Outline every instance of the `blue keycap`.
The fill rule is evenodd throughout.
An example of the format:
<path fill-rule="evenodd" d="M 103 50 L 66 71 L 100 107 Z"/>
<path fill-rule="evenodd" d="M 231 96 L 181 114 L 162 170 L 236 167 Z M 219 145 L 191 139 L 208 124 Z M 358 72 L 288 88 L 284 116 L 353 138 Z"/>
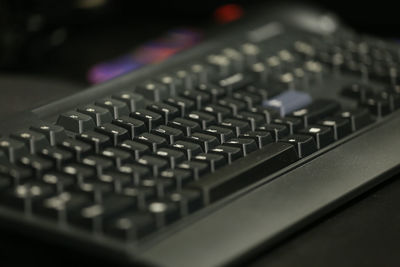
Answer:
<path fill-rule="evenodd" d="M 311 96 L 307 93 L 294 90 L 290 90 L 282 93 L 273 98 L 264 101 L 263 104 L 264 107 L 268 107 L 276 109 L 279 111 L 281 116 L 285 116 L 285 114 L 288 114 L 294 111 L 302 108 L 306 106 L 312 102 Z"/>

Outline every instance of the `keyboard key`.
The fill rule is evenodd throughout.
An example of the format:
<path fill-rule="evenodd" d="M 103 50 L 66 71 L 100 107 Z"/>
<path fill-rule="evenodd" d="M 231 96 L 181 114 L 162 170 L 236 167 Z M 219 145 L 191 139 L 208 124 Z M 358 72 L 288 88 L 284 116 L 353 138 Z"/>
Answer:
<path fill-rule="evenodd" d="M 206 153 L 210 150 L 209 149 L 213 148 L 219 145 L 219 142 L 215 136 L 203 133 L 194 133 L 194 134 L 186 139 L 187 141 L 195 143 L 201 146 L 202 150 Z"/>
<path fill-rule="evenodd" d="M 62 171 L 66 174 L 73 176 L 76 178 L 77 183 L 83 183 L 83 181 L 91 178 L 95 177 L 95 170 L 92 168 L 82 164 L 76 163 L 72 163 L 64 166 Z"/>
<path fill-rule="evenodd" d="M 189 99 L 181 97 L 175 97 L 171 98 L 167 98 L 164 102 L 179 109 L 181 114 L 181 117 L 183 117 L 190 112 L 195 109 L 195 102 Z"/>
<path fill-rule="evenodd" d="M 307 156 L 317 151 L 317 145 L 313 137 L 305 135 L 301 135 L 295 134 L 294 135 L 290 135 L 286 137 L 279 140 L 281 142 L 286 142 L 294 145 L 297 151 L 299 158 L 302 158 Z"/>
<path fill-rule="evenodd" d="M 386 115 L 390 113 L 391 109 L 389 100 L 380 98 L 381 97 L 369 97 L 371 98 L 367 98 L 364 102 L 361 102 L 361 106 L 367 108 L 370 112 L 376 116 L 381 117 Z"/>
<path fill-rule="evenodd" d="M 237 119 L 229 118 L 227 119 L 225 119 L 220 125 L 220 126 L 228 128 L 232 130 L 236 137 L 238 137 L 240 134 L 251 130 L 249 123 L 246 121 Z"/>
<path fill-rule="evenodd" d="M 98 126 L 99 126 L 105 123 L 111 122 L 113 118 L 109 110 L 105 108 L 91 104 L 89 105 L 83 106 L 78 108 L 77 111 L 83 114 L 85 114 L 91 117 L 96 124 Z"/>
<path fill-rule="evenodd" d="M 185 186 L 192 181 L 193 181 L 193 179 L 191 171 L 182 169 L 168 169 L 161 172 L 160 175 L 163 179 L 168 179 L 173 180 L 176 188 L 176 190 L 180 191 Z"/>
<path fill-rule="evenodd" d="M 226 146 L 231 146 L 236 147 L 241 149 L 242 155 L 243 156 L 245 156 L 250 153 L 258 149 L 256 142 L 252 139 L 248 138 L 234 138 L 225 143 Z"/>
<path fill-rule="evenodd" d="M 229 97 L 227 97 L 218 101 L 218 104 L 225 107 L 229 108 L 231 111 L 233 116 L 237 115 L 239 112 L 247 108 L 247 106 L 245 102 Z"/>
<path fill-rule="evenodd" d="M 164 196 L 173 191 L 176 190 L 176 186 L 174 182 L 170 179 L 164 179 L 159 177 L 157 178 L 146 178 L 141 180 L 139 186 L 142 188 L 147 188 L 152 190 L 155 192 L 158 199 L 164 198 Z"/>
<path fill-rule="evenodd" d="M 11 182 L 14 186 L 22 184 L 27 182 L 33 178 L 33 174 L 31 169 L 24 167 L 19 166 L 8 162 L 0 162 L 0 175 L 8 177 L 11 179 Z"/>
<path fill-rule="evenodd" d="M 272 123 L 273 120 L 278 118 L 280 117 L 280 113 L 276 109 L 265 107 L 258 107 L 256 108 L 251 108 L 250 111 L 251 112 L 257 115 L 263 116 L 265 120 L 266 123 Z"/>
<path fill-rule="evenodd" d="M 148 206 L 148 210 L 151 215 L 154 216 L 156 224 L 157 227 L 160 228 L 169 224 L 179 219 L 180 217 L 180 212 L 178 207 L 175 203 L 167 202 L 156 201 L 151 203 Z"/>
<path fill-rule="evenodd" d="M 160 157 L 165 158 L 169 163 L 170 168 L 174 169 L 176 165 L 184 161 L 185 159 L 185 155 L 183 152 L 170 148 L 160 148 L 155 154 Z"/>
<path fill-rule="evenodd" d="M 211 84 L 201 83 L 195 88 L 199 91 L 206 93 L 210 96 L 210 101 L 214 103 L 218 101 L 218 99 L 222 98 L 226 93 L 226 91 L 222 88 Z"/>
<path fill-rule="evenodd" d="M 41 177 L 41 181 L 53 187 L 56 192 L 61 193 L 67 190 L 69 190 L 73 187 L 75 183 L 75 179 L 73 176 L 67 175 L 63 173 L 53 171 L 49 172 L 48 172 Z"/>
<path fill-rule="evenodd" d="M 173 106 L 163 103 L 153 103 L 149 105 L 148 104 L 147 109 L 151 111 L 160 114 L 162 117 L 165 125 L 167 123 L 180 115 L 180 113 L 179 109 Z"/>
<path fill-rule="evenodd" d="M 196 143 L 191 142 L 187 141 L 180 140 L 178 141 L 172 145 L 172 148 L 180 151 L 184 153 L 187 159 L 190 160 L 195 156 L 203 152 L 201 146 Z"/>
<path fill-rule="evenodd" d="M 181 130 L 171 127 L 164 125 L 162 125 L 151 131 L 153 132 L 150 133 L 160 136 L 167 140 L 168 144 L 172 144 L 179 140 L 183 138 L 183 133 Z"/>
<path fill-rule="evenodd" d="M 137 162 L 140 164 L 149 168 L 153 176 L 156 177 L 164 170 L 167 169 L 168 165 L 168 161 L 164 159 L 158 157 L 147 155 L 142 156 L 144 157 L 139 158 Z"/>
<path fill-rule="evenodd" d="M 95 124 L 93 120 L 90 116 L 74 111 L 69 111 L 67 112 L 62 114 L 58 117 L 57 124 L 61 126 L 65 129 L 72 132 L 77 133 L 81 133 L 86 131 L 91 130 L 95 127 Z"/>
<path fill-rule="evenodd" d="M 351 125 L 349 120 L 347 119 L 330 117 L 318 122 L 318 126 L 319 125 L 330 127 L 333 131 L 334 135 L 334 139 L 337 140 L 342 138 L 351 133 Z"/>
<path fill-rule="evenodd" d="M 49 143 L 45 136 L 46 135 L 29 130 L 25 130 L 27 131 L 21 131 L 11 135 L 11 138 L 13 138 L 19 141 L 24 143 L 28 147 L 31 154 L 38 152 L 45 147 L 49 146 Z"/>
<path fill-rule="evenodd" d="M 151 101 L 159 102 L 168 97 L 168 93 L 167 87 L 166 87 L 162 84 L 154 82 L 148 81 L 137 86 L 135 92 L 142 95 L 147 99 Z"/>
<path fill-rule="evenodd" d="M 298 133 L 300 134 L 313 136 L 316 142 L 317 148 L 318 149 L 320 149 L 334 142 L 334 134 L 333 130 L 329 127 L 319 126 L 315 125 L 311 125 L 301 130 Z"/>
<path fill-rule="evenodd" d="M 26 155 L 22 157 L 21 156 L 20 163 L 24 166 L 30 168 L 34 171 L 36 177 L 39 178 L 41 177 L 43 173 L 53 168 L 53 163 L 50 161 L 41 157 L 34 155 Z"/>
<path fill-rule="evenodd" d="M 81 141 L 73 139 L 65 139 L 60 145 L 61 148 L 73 153 L 74 156 L 76 161 L 80 162 L 83 158 L 84 157 L 93 151 L 91 145 Z M 51 150 L 48 147 L 49 151 Z"/>
<path fill-rule="evenodd" d="M 290 133 L 292 134 L 298 130 L 301 130 L 299 129 L 303 128 L 303 124 L 301 120 L 302 119 L 291 117 L 287 117 L 285 118 L 281 118 L 273 120 L 274 125 L 275 124 L 279 124 L 287 126 L 287 129 L 288 127 Z"/>
<path fill-rule="evenodd" d="M 90 145 L 91 145 L 95 153 L 100 153 L 102 149 L 103 149 L 108 146 L 113 146 L 112 141 L 108 136 L 92 131 L 88 131 L 86 132 L 81 134 L 76 137 L 77 139 Z"/>
<path fill-rule="evenodd" d="M 223 119 L 231 115 L 231 110 L 228 108 L 213 104 L 209 104 L 203 108 L 203 111 L 207 113 L 212 114 L 218 123 L 220 123 L 224 120 Z"/>
<path fill-rule="evenodd" d="M 57 195 L 42 199 L 42 200 L 37 202 L 33 207 L 34 213 L 43 216 L 57 220 L 61 222 L 66 222 L 67 218 L 71 213 L 75 212 L 81 208 L 88 205 L 92 202 L 89 197 L 85 193 L 67 192 L 63 192 Z"/>
<path fill-rule="evenodd" d="M 148 133 L 143 133 L 136 138 L 136 142 L 137 141 L 146 145 L 150 148 L 151 151 L 156 152 L 159 148 L 167 146 L 168 144 L 166 139 L 160 136 L 154 134 Z"/>
<path fill-rule="evenodd" d="M 61 143 L 65 138 L 66 140 L 67 136 L 65 132 L 63 127 L 57 125 L 53 125 L 48 123 L 43 123 L 37 126 L 33 126 L 30 128 L 31 130 L 42 134 L 45 135 L 50 144 L 50 145 L 55 146 L 55 145 Z"/>
<path fill-rule="evenodd" d="M 176 167 L 179 169 L 186 170 L 190 171 L 194 180 L 198 180 L 200 177 L 210 171 L 207 163 L 195 161 L 186 161 L 184 162 L 183 162 Z"/>
<path fill-rule="evenodd" d="M 109 98 L 105 98 L 95 101 L 95 105 L 102 107 L 106 109 L 110 112 L 114 119 L 117 119 L 122 116 L 129 115 L 130 112 L 128 107 L 124 102 Z"/>
<path fill-rule="evenodd" d="M 114 189 L 113 185 L 112 185 L 107 182 L 103 182 L 97 179 L 93 178 L 94 179 L 85 179 L 84 181 L 77 183 L 76 187 L 74 190 L 78 192 L 83 192 L 87 194 L 93 202 L 98 203 L 102 203 L 107 196 L 111 195 L 114 190 Z"/>
<path fill-rule="evenodd" d="M 141 180 L 150 176 L 150 170 L 146 167 L 142 165 L 135 163 L 131 164 L 126 164 L 120 167 L 118 170 L 122 173 L 130 175 L 132 179 L 134 185 L 139 185 L 139 184 Z"/>
<path fill-rule="evenodd" d="M 282 117 L 294 111 L 305 107 L 312 102 L 311 96 L 307 93 L 293 90 L 289 90 L 284 92 L 277 96 L 269 100 L 266 100 L 263 104 L 264 107 L 268 107 L 273 108 L 279 111 Z"/>
<path fill-rule="evenodd" d="M 368 110 L 364 109 L 358 109 L 356 110 L 343 110 L 343 111 L 339 113 L 339 117 L 345 119 L 349 120 L 351 125 L 351 128 L 353 132 L 358 130 L 372 123 L 373 121 L 370 114 L 369 114 Z"/>
<path fill-rule="evenodd" d="M 143 155 L 148 152 L 150 152 L 149 146 L 140 142 L 128 140 L 123 142 L 117 147 L 119 148 L 130 153 L 133 157 L 136 160 L 140 158 Z"/>
<path fill-rule="evenodd" d="M 130 211 L 120 215 L 114 219 L 109 221 L 105 225 L 105 233 L 112 236 L 116 237 L 122 240 L 127 241 L 138 240 L 151 233 L 156 229 L 156 226 L 154 218 L 150 213 L 142 212 L 134 212 Z"/>
<path fill-rule="evenodd" d="M 251 112 L 243 111 L 245 112 L 241 112 L 235 117 L 238 118 L 238 119 L 247 121 L 250 125 L 252 131 L 253 131 L 258 127 L 262 126 L 266 123 L 263 116 L 259 114 Z"/>
<path fill-rule="evenodd" d="M 129 197 L 118 195 L 112 195 L 104 200 L 102 204 L 91 204 L 80 209 L 76 212 L 71 213 L 68 217 L 68 221 L 76 225 L 90 230 L 96 232 L 101 232 L 103 227 L 103 221 L 116 215 L 120 214 L 125 211 L 129 210 L 135 206 L 133 199 Z"/>
<path fill-rule="evenodd" d="M 195 161 L 202 162 L 206 162 L 209 167 L 209 171 L 212 172 L 213 172 L 219 168 L 227 164 L 227 160 L 226 159 L 223 155 L 211 153 L 200 153 L 199 155 L 195 156 L 193 160 Z"/>
<path fill-rule="evenodd" d="M 270 144 L 257 151 L 255 151 L 252 157 L 244 158 L 235 162 L 235 164 L 231 164 L 228 171 L 222 173 L 218 172 L 213 173 L 205 177 L 188 185 L 188 188 L 198 189 L 202 192 L 204 204 L 207 205 L 218 200 L 263 178 L 289 165 L 298 159 L 297 153 L 293 145 L 279 142 Z"/>
<path fill-rule="evenodd" d="M 194 131 L 200 130 L 200 124 L 195 121 L 183 118 L 177 118 L 168 124 L 168 126 L 179 129 L 180 130 L 187 136 L 191 136 Z"/>
<path fill-rule="evenodd" d="M 228 128 L 217 126 L 214 125 L 209 127 L 203 132 L 206 133 L 206 134 L 215 136 L 218 140 L 220 144 L 221 144 L 229 140 L 235 136 L 232 130 Z"/>
<path fill-rule="evenodd" d="M 171 96 L 175 96 L 182 92 L 184 90 L 183 86 L 178 79 L 177 79 L 172 75 L 166 74 L 162 74 L 156 79 L 157 81 L 165 86 L 169 92 L 170 97 Z"/>
<path fill-rule="evenodd" d="M 98 156 L 92 156 L 94 155 L 86 157 L 82 160 L 82 164 L 93 167 L 96 170 L 97 176 L 101 176 L 103 173 L 105 171 L 113 167 L 113 161 L 104 157 Z"/>
<path fill-rule="evenodd" d="M 270 133 L 276 143 L 277 141 L 285 136 L 290 134 L 289 128 L 286 126 L 282 124 L 267 124 L 256 129 L 258 130 L 271 132 Z"/>
<path fill-rule="evenodd" d="M 116 166 L 118 168 L 123 165 L 127 163 L 133 162 L 133 159 L 132 154 L 122 149 L 111 147 L 110 147 L 105 149 L 99 153 L 103 156 L 112 160 L 115 167 Z"/>
<path fill-rule="evenodd" d="M 7 137 L 3 137 L 1 138 L 0 139 L 0 150 L 4 152 L 5 156 L 7 157 L 10 162 L 14 163 L 22 156 L 29 153 L 23 142 L 18 141 Z"/>
<path fill-rule="evenodd" d="M 226 159 L 228 163 L 229 164 L 243 156 L 241 149 L 237 147 L 222 145 L 220 145 L 215 148 L 211 149 L 210 152 L 211 153 L 223 155 Z"/>
<path fill-rule="evenodd" d="M 119 127 L 123 128 L 127 130 L 129 135 L 132 139 L 141 134 L 141 133 L 148 132 L 148 130 L 145 125 L 144 121 L 133 118 L 127 116 L 123 116 L 113 121 L 113 125 L 114 124 Z"/>
<path fill-rule="evenodd" d="M 203 130 L 205 129 L 212 124 L 216 123 L 215 117 L 207 113 L 199 111 L 193 111 L 187 115 L 187 118 L 196 122 L 200 125 Z"/>
<path fill-rule="evenodd" d="M 178 208 L 179 206 L 181 216 L 186 216 L 202 208 L 203 204 L 201 194 L 199 191 L 195 190 L 188 189 L 184 189 L 184 190 L 177 192 L 173 193 L 166 197 L 167 201 L 169 201 L 177 204 Z"/>
<path fill-rule="evenodd" d="M 272 136 L 270 132 L 266 131 L 262 131 L 258 130 L 259 131 L 250 131 L 240 135 L 239 137 L 242 138 L 252 138 L 257 144 L 258 148 L 261 148 L 266 145 L 275 141 Z"/>
<path fill-rule="evenodd" d="M 124 128 L 115 125 L 110 123 L 106 123 L 102 125 L 95 128 L 95 131 L 107 136 L 111 139 L 112 144 L 115 146 L 120 143 L 130 138 L 128 131 Z"/>
<path fill-rule="evenodd" d="M 150 111 L 146 109 L 140 109 L 130 114 L 132 115 L 129 115 L 134 118 L 143 122 L 144 122 L 145 125 L 149 132 L 153 129 L 157 128 L 157 126 L 161 125 L 163 122 L 162 116 L 160 114 Z"/>
<path fill-rule="evenodd" d="M 186 90 L 181 93 L 181 96 L 190 100 L 194 102 L 196 106 L 197 109 L 199 110 L 204 106 L 211 102 L 211 98 L 210 95 L 202 91 L 196 90 Z"/>
<path fill-rule="evenodd" d="M 310 124 L 316 123 L 317 121 L 322 119 L 327 116 L 332 115 L 340 109 L 340 105 L 337 101 L 325 99 L 318 99 L 309 105 L 301 109 L 294 111 L 290 116 L 296 117 L 301 119 L 303 122 L 304 127 L 307 127 L 309 123 Z"/>
<path fill-rule="evenodd" d="M 145 107 L 145 101 L 143 96 L 139 94 L 134 93 L 125 91 L 114 94 L 112 97 L 113 98 L 117 100 L 125 103 L 128 107 L 131 113 L 139 109 L 141 109 Z"/>
<path fill-rule="evenodd" d="M 43 183 L 37 182 L 30 182 L 30 183 L 19 185 L 14 188 L 10 189 L 5 192 L 0 196 L 2 205 L 4 205 L 23 211 L 27 213 L 32 213 L 32 206 L 37 202 L 44 198 L 51 196 L 55 193 L 51 187 Z"/>

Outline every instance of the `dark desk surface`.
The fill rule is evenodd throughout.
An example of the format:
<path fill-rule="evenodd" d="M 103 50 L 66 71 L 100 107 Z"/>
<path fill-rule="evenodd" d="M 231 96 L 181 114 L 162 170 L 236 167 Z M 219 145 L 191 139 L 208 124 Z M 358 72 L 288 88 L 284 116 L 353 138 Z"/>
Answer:
<path fill-rule="evenodd" d="M 269 266 L 273 267 L 290 266 L 343 266 L 398 266 L 400 259 L 400 177 L 396 176 L 373 190 L 359 197 L 353 201 L 283 242 L 274 249 L 263 253 L 248 262 L 247 266 L 254 267 Z M 91 264 L 106 263 L 95 258 L 91 258 L 76 251 L 70 251 L 62 247 L 57 247 L 10 232 L 6 229 L 0 229 L 0 244 L 1 266 L 19 266 L 23 265 L 38 266 L 45 266 L 59 262 L 58 266 L 65 266 Z M 40 81 L 29 78 L 19 78 L 14 82 L 8 78 L 0 78 L 0 85 L 3 95 L 0 99 L 0 117 L 9 115 L 10 110 L 18 110 L 24 105 L 33 107 L 52 99 L 72 93 L 81 89 L 81 85 L 73 84 L 61 84 L 56 81 Z M 111 262 L 108 266 L 116 266 Z"/>

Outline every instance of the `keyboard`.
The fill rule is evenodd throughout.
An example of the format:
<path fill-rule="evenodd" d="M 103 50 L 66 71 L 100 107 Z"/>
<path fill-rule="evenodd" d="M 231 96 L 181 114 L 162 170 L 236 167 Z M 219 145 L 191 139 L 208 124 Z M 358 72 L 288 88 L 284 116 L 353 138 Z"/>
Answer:
<path fill-rule="evenodd" d="M 92 87 L 79 93 L 24 112 L 0 122 L 0 223 L 35 236 L 107 258 L 154 266 L 220 266 L 239 262 L 260 249 L 269 248 L 299 229 L 384 180 L 398 170 L 400 143 L 397 137 L 400 130 L 399 44 L 358 33 L 342 25 L 326 23 L 320 27 L 320 19 L 310 23 L 295 23 L 276 13 L 242 20 L 225 27 L 198 46 L 181 53 L 173 58 Z"/>

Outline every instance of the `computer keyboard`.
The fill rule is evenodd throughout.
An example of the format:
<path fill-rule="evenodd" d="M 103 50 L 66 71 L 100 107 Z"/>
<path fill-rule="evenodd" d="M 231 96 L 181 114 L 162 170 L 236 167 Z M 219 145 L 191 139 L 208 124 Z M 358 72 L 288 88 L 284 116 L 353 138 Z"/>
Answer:
<path fill-rule="evenodd" d="M 241 21 L 203 44 L 155 66 L 151 66 L 11 118 L 1 123 L 0 154 L 0 221 L 56 242 L 67 243 L 107 257 L 119 257 L 133 262 L 161 266 L 217 266 L 231 263 L 265 245 L 272 245 L 300 227 L 381 181 L 398 166 L 398 148 L 400 93 L 398 67 L 400 61 L 399 46 L 394 43 L 359 34 L 342 26 L 334 31 L 319 32 L 301 25 L 259 17 L 257 22 Z"/>

